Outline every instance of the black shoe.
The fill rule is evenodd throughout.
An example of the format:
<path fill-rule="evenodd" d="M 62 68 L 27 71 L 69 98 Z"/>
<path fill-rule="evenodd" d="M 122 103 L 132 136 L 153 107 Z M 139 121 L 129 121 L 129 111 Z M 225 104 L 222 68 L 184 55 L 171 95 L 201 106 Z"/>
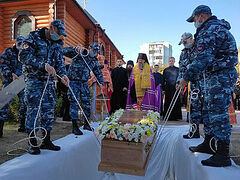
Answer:
<path fill-rule="evenodd" d="M 76 135 L 83 135 L 82 131 L 80 130 L 77 124 L 77 120 L 72 120 L 72 122 L 73 128 L 72 133 Z"/>
<path fill-rule="evenodd" d="M 21 124 L 18 129 L 18 132 L 26 132 L 25 126 L 21 126 Z"/>
<path fill-rule="evenodd" d="M 189 150 L 193 152 L 198 152 L 210 154 L 215 154 L 214 150 L 215 152 L 216 150 L 215 146 L 215 142 L 214 138 L 211 142 L 211 145 L 212 149 L 210 148 L 209 143 L 213 136 L 207 135 L 205 135 L 205 137 L 204 142 L 200 144 L 197 146 L 189 147 Z"/>
<path fill-rule="evenodd" d="M 40 153 L 40 148 L 38 147 L 34 147 L 32 146 L 37 146 L 37 142 L 36 138 L 33 138 L 34 136 L 33 132 L 30 137 L 32 138 L 30 140 L 31 144 L 29 143 L 28 153 L 34 155 L 39 155 Z"/>
<path fill-rule="evenodd" d="M 18 132 L 26 132 L 25 125 L 25 120 L 23 119 L 24 120 L 21 119 L 19 120 L 20 124 L 18 130 Z"/>
<path fill-rule="evenodd" d="M 34 155 L 39 155 L 40 153 L 40 148 L 38 147 L 33 147 L 30 145 L 28 149 L 28 153 Z"/>
<path fill-rule="evenodd" d="M 84 124 L 83 129 L 86 130 L 90 131 L 94 131 L 95 130 L 88 125 L 89 124 Z"/>
<path fill-rule="evenodd" d="M 206 160 L 202 160 L 201 162 L 204 166 L 221 167 L 231 166 L 232 164 L 231 165 L 231 160 L 229 154 L 229 144 L 228 144 L 224 142 L 219 140 L 217 143 L 218 144 L 217 146 L 217 150 L 216 154 L 215 154 L 208 159 Z"/>
<path fill-rule="evenodd" d="M 196 138 L 200 138 L 200 136 L 199 132 L 195 132 L 193 135 L 193 132 L 189 132 L 188 134 L 184 135 L 183 136 L 184 139 L 189 139 Z"/>
<path fill-rule="evenodd" d="M 58 151 L 62 148 L 59 146 L 57 146 L 52 143 L 52 141 L 51 141 L 47 143 L 45 142 L 44 141 L 40 147 L 40 149 L 46 149 L 54 151 Z"/>
<path fill-rule="evenodd" d="M 41 144 L 40 149 L 46 149 L 54 151 L 58 151 L 62 148 L 59 146 L 54 145 L 50 139 L 50 131 L 47 131 L 47 135 L 46 136 L 43 140 L 43 143 Z M 44 137 L 45 133 L 43 130 L 43 135 Z"/>
<path fill-rule="evenodd" d="M 3 135 L 3 131 L 4 121 L 1 120 L 0 123 L 0 139 Z"/>
<path fill-rule="evenodd" d="M 199 127 L 198 125 L 194 124 L 190 127 L 192 128 L 196 128 L 195 132 L 193 131 L 194 132 L 190 131 L 189 133 L 185 135 L 183 135 L 184 140 L 185 139 L 200 138 Z"/>

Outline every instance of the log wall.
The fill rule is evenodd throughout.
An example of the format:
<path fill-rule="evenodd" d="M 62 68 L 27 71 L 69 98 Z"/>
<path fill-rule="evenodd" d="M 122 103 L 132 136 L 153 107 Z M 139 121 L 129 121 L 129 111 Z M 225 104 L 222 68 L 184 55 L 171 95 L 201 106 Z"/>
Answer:
<path fill-rule="evenodd" d="M 11 27 L 12 19 L 17 12 L 20 11 L 26 10 L 30 12 L 35 18 L 36 21 L 35 26 L 37 28 L 47 27 L 49 26 L 50 18 L 49 14 L 50 14 L 52 10 L 49 6 L 50 6 L 49 0 L 47 1 L 43 0 L 43 1 L 40 0 L 34 3 L 30 3 L 26 1 L 15 3 L 14 2 L 10 4 L 0 4 L 0 38 L 1 42 L 0 49 L 0 53 L 2 53 L 6 48 L 10 47 L 16 42 L 11 40 Z"/>

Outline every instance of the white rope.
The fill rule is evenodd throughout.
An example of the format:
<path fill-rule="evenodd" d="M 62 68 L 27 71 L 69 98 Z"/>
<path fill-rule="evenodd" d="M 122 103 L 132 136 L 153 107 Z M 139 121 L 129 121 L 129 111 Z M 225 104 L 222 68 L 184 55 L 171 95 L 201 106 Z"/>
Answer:
<path fill-rule="evenodd" d="M 217 149 L 217 141 L 218 140 L 214 139 L 214 137 L 212 137 L 209 142 L 209 146 L 211 150 L 215 153 L 216 153 Z M 214 145 L 216 150 L 214 150 L 214 148 L 212 146 L 212 141 L 215 140 Z"/>
<path fill-rule="evenodd" d="M 84 117 L 86 120 L 88 124 L 92 131 L 93 133 L 94 131 L 94 130 L 91 126 L 89 121 L 84 111 L 83 110 L 83 109 L 77 99 L 71 87 L 70 86 L 69 84 L 69 89 L 71 92 L 74 98 L 78 105 L 84 116 Z M 61 79 L 63 78 L 61 77 L 60 76 L 56 74 L 57 77 Z M 100 143 L 97 137 L 95 136 L 99 144 L 100 144 Z"/>
<path fill-rule="evenodd" d="M 29 133 L 28 137 L 20 140 L 14 143 L 13 146 L 17 144 L 26 140 L 28 140 L 29 145 L 33 147 L 40 147 L 42 144 L 43 140 L 47 135 L 47 130 L 45 128 L 41 127 L 36 127 L 36 125 L 39 115 L 41 108 L 43 97 L 44 95 L 49 82 L 49 79 L 50 75 L 48 75 L 48 78 L 42 94 L 40 100 L 38 107 L 38 109 L 34 122 L 34 126 L 33 130 Z M 42 129 L 45 133 L 44 137 L 41 137 L 43 138 L 37 136 L 36 133 L 36 129 Z M 9 150 L 7 153 L 7 155 L 18 155 L 20 154 L 10 153 L 17 150 L 25 150 L 27 153 L 27 150 L 25 149 L 20 148 L 16 148 L 16 149 Z M 39 144 L 37 143 L 37 145 L 33 145 L 30 140 L 32 139 L 33 138 L 37 139 L 37 142 L 39 141 L 40 142 Z M 34 135 L 32 138 L 31 135 L 33 132 L 34 134 Z"/>
<path fill-rule="evenodd" d="M 199 89 L 194 89 L 192 92 L 190 87 L 190 92 L 191 96 L 190 94 L 189 107 L 189 130 L 188 137 L 191 139 L 193 137 L 197 130 L 197 124 L 193 123 L 192 125 L 191 123 L 191 104 L 192 100 L 195 100 L 200 96 L 198 95 L 200 91 Z"/>
<path fill-rule="evenodd" d="M 101 85 L 94 73 L 92 73 L 94 77 L 96 80 L 96 81 L 98 84 L 100 88 L 101 92 L 103 96 L 103 99 L 105 104 L 105 108 L 107 111 L 108 116 L 109 114 L 108 109 L 107 109 L 107 105 L 105 96 L 103 92 L 103 88 L 102 90 Z M 81 53 L 79 53 L 87 66 L 89 70 L 93 72 L 91 68 L 89 66 L 84 57 Z"/>
<path fill-rule="evenodd" d="M 175 91 L 174 95 L 170 104 L 163 120 L 163 125 L 161 125 L 160 130 L 158 127 L 157 131 L 157 134 L 156 139 L 155 146 L 153 146 L 153 150 L 152 151 L 149 159 L 151 159 L 152 156 L 156 148 L 156 144 L 157 145 L 163 131 L 166 124 L 173 109 L 173 107 L 174 107 L 177 100 L 182 89 L 181 87 L 180 89 Z M 160 132 L 158 134 L 158 128 Z"/>

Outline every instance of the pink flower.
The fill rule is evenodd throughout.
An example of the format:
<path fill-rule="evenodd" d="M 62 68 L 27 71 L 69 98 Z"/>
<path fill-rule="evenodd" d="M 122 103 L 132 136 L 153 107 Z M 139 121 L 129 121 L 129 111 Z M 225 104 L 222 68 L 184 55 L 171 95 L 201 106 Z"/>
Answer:
<path fill-rule="evenodd" d="M 140 141 L 143 143 L 146 143 L 147 141 L 147 135 L 144 135 L 142 136 Z"/>
<path fill-rule="evenodd" d="M 131 124 L 125 124 L 124 126 L 124 130 L 129 130 L 131 128 Z"/>
<path fill-rule="evenodd" d="M 124 137 L 127 141 L 129 134 L 130 133 L 125 133 L 124 136 Z"/>
<path fill-rule="evenodd" d="M 110 137 L 114 139 L 115 135 L 115 133 L 112 129 L 110 132 Z"/>

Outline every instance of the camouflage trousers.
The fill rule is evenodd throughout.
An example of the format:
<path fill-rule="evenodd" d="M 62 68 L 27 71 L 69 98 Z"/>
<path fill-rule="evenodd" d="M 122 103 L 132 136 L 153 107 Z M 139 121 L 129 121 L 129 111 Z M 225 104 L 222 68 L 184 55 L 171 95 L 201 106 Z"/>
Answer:
<path fill-rule="evenodd" d="M 26 106 L 24 102 L 24 90 L 23 90 L 19 93 L 18 93 L 19 105 L 20 106 L 19 109 L 18 119 L 21 120 L 25 119 L 26 111 Z M 0 108 L 0 121 L 4 121 L 7 120 L 8 116 L 8 110 L 10 103 L 9 101 L 9 103 L 5 105 L 1 110 Z M 4 83 L 3 88 L 9 85 L 10 83 L 9 81 L 8 83 Z"/>
<path fill-rule="evenodd" d="M 70 87 L 72 88 L 74 95 L 75 93 L 76 98 L 78 101 L 81 100 L 81 105 L 86 116 L 89 120 L 91 113 L 91 96 L 88 84 L 88 82 L 72 81 L 70 81 Z M 72 120 L 76 120 L 80 118 L 78 118 L 78 113 L 79 107 L 70 90 L 68 90 L 68 96 L 70 104 L 70 116 Z"/>
<path fill-rule="evenodd" d="M 206 90 L 204 96 L 204 103 L 203 110 L 204 114 L 209 117 L 207 117 L 203 119 L 208 119 L 208 121 L 204 123 L 204 130 L 205 134 L 212 135 L 213 135 L 215 139 L 224 141 L 224 142 L 228 143 L 230 142 L 231 130 L 229 118 L 228 109 L 230 107 L 231 103 L 231 98 L 237 78 L 238 75 L 235 69 L 231 69 L 233 70 L 226 70 L 214 73 L 213 73 L 209 76 L 207 76 L 205 82 L 206 86 L 205 88 Z"/>
<path fill-rule="evenodd" d="M 190 91 L 191 89 L 189 96 L 189 102 L 191 102 L 190 107 L 190 122 L 193 124 L 199 125 L 202 118 L 202 99 L 201 101 L 202 95 L 202 91 L 200 86 L 200 82 L 191 82 L 190 85 Z"/>
<path fill-rule="evenodd" d="M 34 122 L 37 115 L 38 110 L 41 97 L 45 86 L 47 81 L 41 80 L 34 78 L 29 78 L 26 80 L 25 93 L 25 98 L 24 100 L 27 106 L 26 121 L 25 125 L 28 133 L 34 129 Z M 36 126 L 37 128 L 39 124 L 38 120 L 40 116 L 40 126 L 44 128 L 48 131 L 51 131 L 52 129 L 53 124 L 54 120 L 54 108 L 56 103 L 56 99 L 54 85 L 53 81 L 49 81 L 49 82 L 44 95 L 42 101 L 40 112 L 36 122 Z"/>

